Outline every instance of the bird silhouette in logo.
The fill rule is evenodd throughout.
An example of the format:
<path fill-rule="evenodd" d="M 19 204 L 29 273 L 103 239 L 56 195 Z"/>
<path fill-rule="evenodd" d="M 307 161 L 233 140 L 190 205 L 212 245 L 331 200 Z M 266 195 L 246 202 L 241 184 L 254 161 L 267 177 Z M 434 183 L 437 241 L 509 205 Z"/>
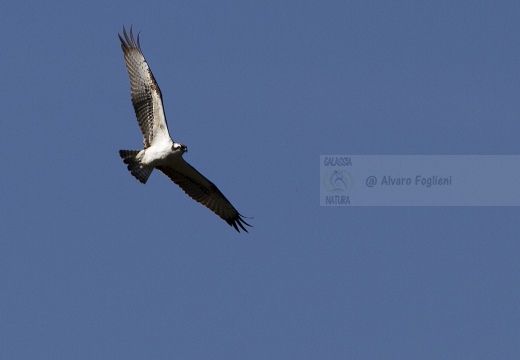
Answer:
<path fill-rule="evenodd" d="M 330 175 L 329 181 L 333 188 L 332 190 L 336 192 L 342 192 L 347 190 L 348 186 L 347 187 L 347 182 L 342 171 L 334 170 L 334 171 L 331 176 Z"/>

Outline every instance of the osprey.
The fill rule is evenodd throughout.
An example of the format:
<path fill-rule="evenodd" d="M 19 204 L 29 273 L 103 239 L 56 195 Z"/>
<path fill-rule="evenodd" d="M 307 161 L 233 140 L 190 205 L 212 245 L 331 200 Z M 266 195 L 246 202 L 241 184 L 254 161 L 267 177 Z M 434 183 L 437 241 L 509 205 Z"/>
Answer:
<path fill-rule="evenodd" d="M 183 154 L 188 150 L 184 144 L 174 142 L 170 136 L 164 111 L 161 91 L 142 53 L 138 34 L 136 43 L 130 27 L 130 37 L 123 26 L 123 33 L 124 39 L 118 34 L 130 79 L 132 104 L 143 136 L 144 150 L 120 150 L 119 153 L 132 175 L 142 183 L 146 183 L 154 168 L 162 172 L 181 188 L 186 194 L 212 211 L 240 232 L 240 228 L 247 232 L 245 225 L 250 226 L 217 187 L 183 159 Z"/>

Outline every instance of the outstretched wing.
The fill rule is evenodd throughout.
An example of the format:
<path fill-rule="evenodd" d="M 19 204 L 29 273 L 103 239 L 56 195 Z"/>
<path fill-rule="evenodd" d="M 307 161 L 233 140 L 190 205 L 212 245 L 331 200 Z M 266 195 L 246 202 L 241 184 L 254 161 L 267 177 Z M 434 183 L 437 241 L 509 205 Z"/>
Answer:
<path fill-rule="evenodd" d="M 246 232 L 248 232 L 244 225 L 250 226 L 217 187 L 183 159 L 181 159 L 175 167 L 160 166 L 156 167 L 167 176 L 183 190 L 188 195 L 193 199 L 205 206 L 216 214 L 239 232 L 239 227 Z"/>
<path fill-rule="evenodd" d="M 123 52 L 126 65 L 130 79 L 132 101 L 139 126 L 143 135 L 143 144 L 146 149 L 155 141 L 168 140 L 170 137 L 164 112 L 161 92 L 157 83 L 141 51 L 138 34 L 136 43 L 133 36 L 131 27 L 129 36 L 123 26 L 123 33 L 124 39 L 118 34 Z"/>

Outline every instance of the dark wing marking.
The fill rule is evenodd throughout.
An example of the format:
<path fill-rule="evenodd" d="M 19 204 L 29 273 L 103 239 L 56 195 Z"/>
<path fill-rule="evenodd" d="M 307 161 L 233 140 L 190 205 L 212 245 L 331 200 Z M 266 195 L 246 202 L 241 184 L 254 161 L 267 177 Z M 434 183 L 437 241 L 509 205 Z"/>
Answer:
<path fill-rule="evenodd" d="M 162 95 L 158 85 L 141 51 L 139 39 L 139 33 L 136 42 L 133 36 L 131 27 L 129 36 L 123 26 L 123 33 L 124 39 L 118 34 L 123 52 L 126 65 L 130 79 L 132 101 L 139 126 L 143 135 L 143 143 L 145 148 L 148 148 L 151 144 L 158 131 L 165 132 L 169 136 L 162 103 Z"/>
<path fill-rule="evenodd" d="M 165 166 L 157 166 L 156 168 L 162 172 L 167 176 L 175 183 L 188 195 L 193 199 L 205 206 L 216 214 L 239 232 L 239 227 L 246 232 L 248 232 L 244 225 L 251 227 L 238 212 L 229 201 L 215 185 L 201 174 L 189 164 L 181 158 L 180 162 L 174 168 Z"/>

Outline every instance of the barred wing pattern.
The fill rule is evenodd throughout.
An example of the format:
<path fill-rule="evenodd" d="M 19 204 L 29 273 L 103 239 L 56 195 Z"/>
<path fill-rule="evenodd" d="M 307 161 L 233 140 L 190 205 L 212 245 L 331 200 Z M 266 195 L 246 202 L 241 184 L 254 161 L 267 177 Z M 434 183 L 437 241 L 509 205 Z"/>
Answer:
<path fill-rule="evenodd" d="M 183 159 L 182 158 L 175 168 L 164 166 L 158 166 L 157 169 L 161 171 L 180 187 L 186 194 L 212 211 L 238 231 L 240 231 L 239 227 L 246 232 L 248 232 L 244 225 L 250 226 L 217 187 Z"/>
<path fill-rule="evenodd" d="M 131 27 L 129 36 L 123 27 L 123 33 L 124 39 L 118 34 L 123 52 L 127 70 L 130 78 L 132 104 L 143 136 L 144 149 L 149 148 L 155 137 L 162 136 L 169 136 L 166 119 L 164 114 L 161 91 L 141 51 L 139 39 L 139 33 L 135 42 Z"/>

